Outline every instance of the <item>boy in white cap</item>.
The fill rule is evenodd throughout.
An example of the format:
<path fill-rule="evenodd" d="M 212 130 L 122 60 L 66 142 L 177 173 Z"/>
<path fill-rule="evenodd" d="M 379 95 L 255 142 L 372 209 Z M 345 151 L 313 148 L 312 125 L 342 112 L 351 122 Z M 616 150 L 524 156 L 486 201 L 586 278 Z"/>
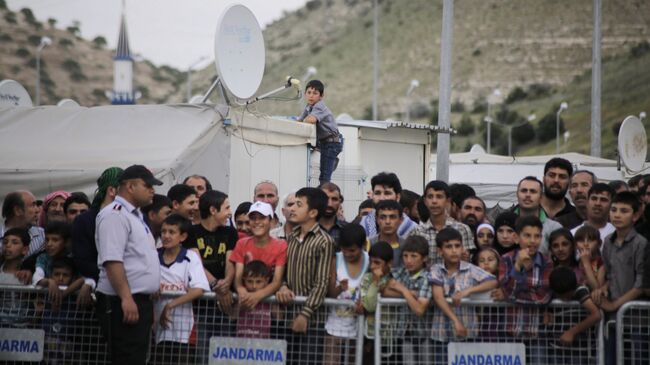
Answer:
<path fill-rule="evenodd" d="M 270 204 L 259 201 L 252 204 L 248 213 L 251 236 L 239 240 L 230 258 L 231 262 L 235 264 L 235 287 L 239 296 L 240 307 L 246 309 L 253 309 L 263 299 L 274 294 L 281 287 L 286 262 L 287 242 L 277 239 L 270 236 L 273 216 L 273 209 Z M 271 283 L 258 291 L 252 292 L 248 291 L 244 285 L 243 280 L 244 268 L 250 261 L 263 261 L 272 273 Z"/>

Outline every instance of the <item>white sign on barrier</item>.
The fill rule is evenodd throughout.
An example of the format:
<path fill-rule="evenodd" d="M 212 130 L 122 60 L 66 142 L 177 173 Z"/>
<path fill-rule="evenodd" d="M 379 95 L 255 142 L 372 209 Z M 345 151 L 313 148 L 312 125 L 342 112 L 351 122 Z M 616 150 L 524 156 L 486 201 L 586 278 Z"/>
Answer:
<path fill-rule="evenodd" d="M 216 337 L 210 338 L 210 352 L 209 365 L 225 365 L 272 364 L 276 365 L 281 364 L 285 364 L 287 344 L 285 340 L 254 339 L 246 338 Z"/>
<path fill-rule="evenodd" d="M 41 329 L 22 329 L 2 328 L 0 331 L 0 360 L 27 361 L 41 361 L 43 358 L 44 344 L 44 331 Z"/>
<path fill-rule="evenodd" d="M 450 342 L 448 345 L 448 365 L 526 365 L 525 345 L 521 343 L 476 343 Z"/>

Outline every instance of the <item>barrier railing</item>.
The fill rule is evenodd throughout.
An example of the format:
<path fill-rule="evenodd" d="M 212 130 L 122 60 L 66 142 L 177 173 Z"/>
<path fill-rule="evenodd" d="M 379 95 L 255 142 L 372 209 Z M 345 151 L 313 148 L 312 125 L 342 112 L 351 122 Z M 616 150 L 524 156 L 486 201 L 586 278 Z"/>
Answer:
<path fill-rule="evenodd" d="M 374 316 L 374 346 L 371 350 L 375 363 L 446 364 L 448 355 L 458 355 L 456 348 L 448 354 L 448 343 L 479 347 L 483 344 L 490 344 L 498 350 L 514 344 L 523 346 L 527 364 L 604 364 L 605 355 L 611 356 L 611 364 L 650 364 L 650 302 L 630 302 L 621 307 L 616 317 L 615 330 L 609 332 L 609 348 L 604 342 L 604 318 L 599 325 L 575 337 L 571 345 L 563 345 L 559 340 L 565 331 L 583 319 L 586 313 L 577 302 L 554 302 L 545 310 L 489 301 L 463 301 L 460 307 L 466 310 L 460 315 L 469 335 L 461 339 L 456 337 L 455 331 L 439 309 L 431 309 L 421 318 L 411 312 L 403 299 L 380 298 Z M 354 314 L 354 302 L 328 299 L 310 321 L 307 334 L 296 334 L 291 331 L 291 324 L 306 299 L 299 296 L 292 305 L 281 306 L 271 297 L 254 311 L 225 313 L 218 306 L 213 293 L 207 293 L 193 304 L 193 326 L 188 312 L 175 309 L 171 314 L 170 338 L 162 335 L 154 324 L 148 362 L 152 364 L 207 363 L 211 360 L 237 359 L 262 360 L 277 359 L 278 352 L 287 364 L 361 364 L 364 351 L 364 336 L 370 338 L 364 317 Z M 78 307 L 74 297 L 64 299 L 59 307 L 53 307 L 45 289 L 19 286 L 0 286 L 0 363 L 10 364 L 31 361 L 55 364 L 109 364 L 110 358 L 92 307 Z M 343 322 L 327 322 L 331 312 L 348 319 Z M 160 301 L 175 297 L 179 293 L 163 293 Z M 521 326 L 523 319 L 532 326 Z M 187 339 L 186 344 L 179 344 L 179 339 Z"/>
<path fill-rule="evenodd" d="M 307 332 L 298 334 L 291 330 L 292 321 L 300 311 L 307 298 L 297 297 L 291 305 L 279 305 L 273 297 L 267 299 L 251 311 L 233 311 L 226 313 L 218 306 L 213 293 L 207 293 L 193 303 L 193 311 L 183 310 L 178 307 L 171 311 L 167 331 L 161 331 L 161 322 L 154 323 L 148 356 L 150 364 L 194 364 L 228 360 L 277 363 L 281 360 L 288 364 L 362 364 L 364 318 L 354 313 L 354 303 L 350 301 L 328 299 L 310 319 Z M 86 308 L 78 307 L 74 298 L 66 298 L 57 309 L 49 301 L 46 289 L 16 286 L 0 286 L 0 363 L 21 363 L 25 361 L 39 361 L 50 364 L 110 364 L 106 343 L 103 338 L 92 306 Z M 164 293 L 156 303 L 158 316 L 167 300 L 177 296 L 181 293 Z M 341 317 L 347 319 L 343 326 L 327 323 L 330 313 L 336 313 Z"/>
<path fill-rule="evenodd" d="M 616 335 L 609 334 L 615 338 L 615 346 L 609 347 L 616 350 L 616 364 L 642 364 L 646 365 L 650 363 L 650 302 L 632 301 L 621 306 L 616 315 Z"/>
<path fill-rule="evenodd" d="M 463 323 L 468 335 L 464 337 L 458 337 L 453 325 L 440 310 L 428 310 L 423 317 L 416 317 L 409 309 L 404 299 L 380 298 L 375 315 L 375 333 L 374 354 L 375 364 L 448 364 L 448 355 L 454 363 L 495 363 L 497 358 L 501 361 L 511 350 L 503 350 L 511 344 L 515 344 L 525 351 L 526 364 L 603 364 L 603 328 L 602 323 L 576 336 L 570 346 L 563 344 L 559 340 L 565 331 L 581 321 L 587 314 L 578 302 L 567 302 L 555 301 L 545 309 L 534 307 L 523 307 L 501 302 L 463 300 L 458 310 L 452 304 L 452 309 Z M 448 353 L 448 343 L 473 346 L 482 343 L 493 344 L 494 352 L 463 357 L 456 353 Z M 507 357 L 506 363 L 514 358 Z"/>

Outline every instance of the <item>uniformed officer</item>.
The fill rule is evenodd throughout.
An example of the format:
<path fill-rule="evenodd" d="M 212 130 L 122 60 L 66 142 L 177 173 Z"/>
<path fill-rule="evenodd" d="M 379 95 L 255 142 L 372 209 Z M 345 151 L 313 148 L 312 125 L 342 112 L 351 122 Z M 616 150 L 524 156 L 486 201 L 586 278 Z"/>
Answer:
<path fill-rule="evenodd" d="M 140 208 L 151 203 L 154 195 L 154 185 L 163 185 L 147 168 L 141 165 L 132 165 L 124 170 L 119 179 L 118 194 L 114 201 L 101 210 L 96 219 L 96 241 L 98 253 L 99 277 L 97 287 L 97 316 L 104 335 L 108 342 L 113 364 L 145 364 L 153 317 L 153 303 L 151 295 L 159 290 L 160 282 L 160 273 L 158 257 L 153 236 L 143 218 Z"/>

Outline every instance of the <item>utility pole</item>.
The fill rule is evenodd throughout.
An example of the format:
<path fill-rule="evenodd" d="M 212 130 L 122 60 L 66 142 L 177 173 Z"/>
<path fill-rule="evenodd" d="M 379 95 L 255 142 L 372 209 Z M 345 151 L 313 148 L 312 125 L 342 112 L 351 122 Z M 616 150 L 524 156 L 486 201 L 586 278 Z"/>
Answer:
<path fill-rule="evenodd" d="M 593 0 L 593 22 L 594 24 L 592 44 L 592 70 L 591 105 L 591 156 L 597 157 L 601 157 L 601 18 L 602 0 Z"/>
<path fill-rule="evenodd" d="M 450 127 L 451 89 L 453 38 L 453 20 L 454 0 L 443 0 L 443 7 L 441 45 L 440 79 L 439 88 L 439 109 L 438 124 L 442 132 L 437 135 L 436 175 L 436 179 L 447 182 L 449 181 L 449 167 L 450 133 L 448 132 Z"/>

